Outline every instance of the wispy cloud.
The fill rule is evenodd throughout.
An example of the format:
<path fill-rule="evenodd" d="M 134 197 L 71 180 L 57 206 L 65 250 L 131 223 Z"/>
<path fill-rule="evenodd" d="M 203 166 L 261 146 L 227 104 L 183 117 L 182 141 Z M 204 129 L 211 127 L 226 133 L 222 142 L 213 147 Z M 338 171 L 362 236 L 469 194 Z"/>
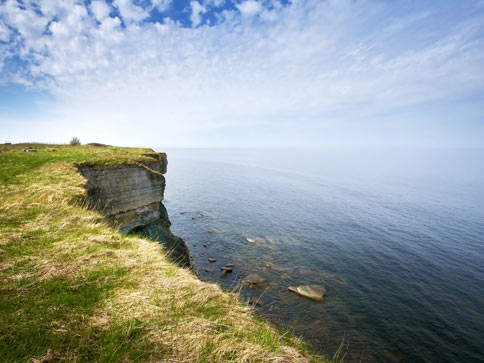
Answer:
<path fill-rule="evenodd" d="M 334 135 L 364 128 L 367 124 L 401 122 L 403 115 L 419 116 L 421 108 L 431 103 L 451 102 L 484 92 L 484 17 L 482 7 L 462 6 L 449 16 L 448 8 L 422 5 L 411 9 L 374 1 L 294 1 L 284 4 L 277 1 L 243 1 L 230 6 L 220 1 L 190 1 L 184 11 L 189 14 L 192 28 L 182 27 L 177 18 L 166 13 L 154 20 L 153 11 L 166 11 L 173 5 L 168 1 L 155 1 L 143 7 L 126 0 L 115 0 L 110 4 L 97 0 L 87 6 L 72 2 L 40 1 L 34 5 L 8 0 L 0 5 L 0 51 L 3 81 L 17 81 L 47 90 L 57 97 L 50 110 L 60 121 L 88 125 L 104 138 L 116 137 L 119 143 L 139 138 L 150 144 L 189 144 L 223 142 L 216 134 L 220 130 L 241 130 L 232 134 L 226 144 L 262 143 L 250 135 L 272 128 L 279 129 L 270 144 L 289 143 L 296 129 L 314 143 L 338 143 L 324 135 L 325 130 Z M 448 117 L 447 110 L 435 111 L 432 119 Z M 484 115 L 483 108 L 475 105 L 471 115 Z M 209 26 L 204 16 L 213 15 L 218 21 Z M 218 12 L 208 12 L 215 7 L 221 7 Z M 321 134 L 319 139 L 314 138 L 314 132 Z"/>

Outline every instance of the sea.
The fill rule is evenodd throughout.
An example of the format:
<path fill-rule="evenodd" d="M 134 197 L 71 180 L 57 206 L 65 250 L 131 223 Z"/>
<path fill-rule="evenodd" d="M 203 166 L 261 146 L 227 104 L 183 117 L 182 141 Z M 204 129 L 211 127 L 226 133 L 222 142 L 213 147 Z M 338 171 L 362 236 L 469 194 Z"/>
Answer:
<path fill-rule="evenodd" d="M 351 362 L 484 362 L 484 150 L 480 149 L 242 149 L 175 149 L 158 147 L 157 151 L 167 152 L 169 165 L 166 177 L 165 203 L 172 222 L 172 231 L 187 241 L 195 270 L 200 279 L 217 283 L 224 289 L 235 292 L 259 314 L 308 341 L 316 352 Z M 323 302 L 313 301 L 290 292 L 288 286 L 323 285 L 327 292 Z M 250 274 L 257 274 L 267 279 L 261 287 L 247 286 L 241 282 Z M 222 274 L 220 269 L 229 263 L 235 265 L 231 273 Z"/>

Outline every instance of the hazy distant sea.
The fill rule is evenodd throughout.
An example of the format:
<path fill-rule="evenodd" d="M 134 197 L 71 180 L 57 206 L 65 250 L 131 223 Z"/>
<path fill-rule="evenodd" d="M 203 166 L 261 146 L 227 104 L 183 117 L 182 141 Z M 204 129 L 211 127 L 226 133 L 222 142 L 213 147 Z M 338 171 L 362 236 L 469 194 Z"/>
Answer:
<path fill-rule="evenodd" d="M 190 252 L 201 278 L 217 282 L 228 289 L 238 288 L 241 278 L 254 271 L 267 278 L 269 289 L 265 291 L 242 288 L 242 298 L 261 297 L 265 305 L 258 310 L 273 321 L 291 328 L 308 339 L 316 348 L 332 355 L 343 340 L 348 344 L 346 359 L 358 361 L 450 362 L 484 362 L 484 150 L 267 150 L 159 149 L 168 153 L 166 205 L 173 223 L 172 230 L 189 242 Z M 287 285 L 324 284 L 328 292 L 323 303 L 312 302 L 287 291 Z M 220 267 L 229 262 L 237 264 L 232 274 L 220 277 Z M 264 238 L 257 243 L 250 243 L 247 238 Z M 216 257 L 217 263 L 209 264 L 208 257 Z"/>

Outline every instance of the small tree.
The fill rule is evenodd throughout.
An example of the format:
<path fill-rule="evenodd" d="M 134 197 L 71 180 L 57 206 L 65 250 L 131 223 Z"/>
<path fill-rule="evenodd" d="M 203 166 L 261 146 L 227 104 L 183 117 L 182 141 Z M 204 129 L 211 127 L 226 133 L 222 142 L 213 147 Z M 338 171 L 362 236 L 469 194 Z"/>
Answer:
<path fill-rule="evenodd" d="M 70 142 L 70 145 L 73 146 L 77 146 L 81 145 L 81 143 L 79 139 L 80 138 L 74 137 L 73 137 Z"/>

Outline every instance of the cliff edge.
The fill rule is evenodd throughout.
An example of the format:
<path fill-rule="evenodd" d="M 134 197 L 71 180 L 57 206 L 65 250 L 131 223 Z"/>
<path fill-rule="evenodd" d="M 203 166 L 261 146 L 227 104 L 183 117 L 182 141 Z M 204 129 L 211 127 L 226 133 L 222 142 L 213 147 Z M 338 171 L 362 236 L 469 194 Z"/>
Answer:
<path fill-rule="evenodd" d="M 166 209 L 163 204 L 165 185 L 165 179 L 163 175 L 167 169 L 167 157 L 165 153 L 153 153 L 143 155 L 153 160 L 139 162 L 133 165 L 100 166 L 85 164 L 81 164 L 77 167 L 82 176 L 86 179 L 87 203 L 89 207 L 98 211 L 105 216 L 108 222 L 125 234 L 136 233 L 153 240 L 161 242 L 165 248 L 169 257 L 182 267 L 190 267 L 189 251 L 185 243 L 181 238 L 174 235 L 170 230 L 171 223 Z"/>
<path fill-rule="evenodd" d="M 162 244 L 176 243 L 177 239 L 169 230 L 169 220 L 162 202 L 165 182 L 166 155 L 153 153 L 151 149 L 90 145 L 78 146 L 33 144 L 0 145 L 0 362 L 134 362 L 308 362 L 325 360 L 311 352 L 306 344 L 289 331 L 280 329 L 254 315 L 251 307 L 239 302 L 237 295 L 224 291 L 217 285 L 199 280 L 192 271 L 175 264 L 166 257 Z M 159 243 L 144 237 L 140 233 L 163 242 Z M 86 200 L 91 208 L 84 208 Z"/>

